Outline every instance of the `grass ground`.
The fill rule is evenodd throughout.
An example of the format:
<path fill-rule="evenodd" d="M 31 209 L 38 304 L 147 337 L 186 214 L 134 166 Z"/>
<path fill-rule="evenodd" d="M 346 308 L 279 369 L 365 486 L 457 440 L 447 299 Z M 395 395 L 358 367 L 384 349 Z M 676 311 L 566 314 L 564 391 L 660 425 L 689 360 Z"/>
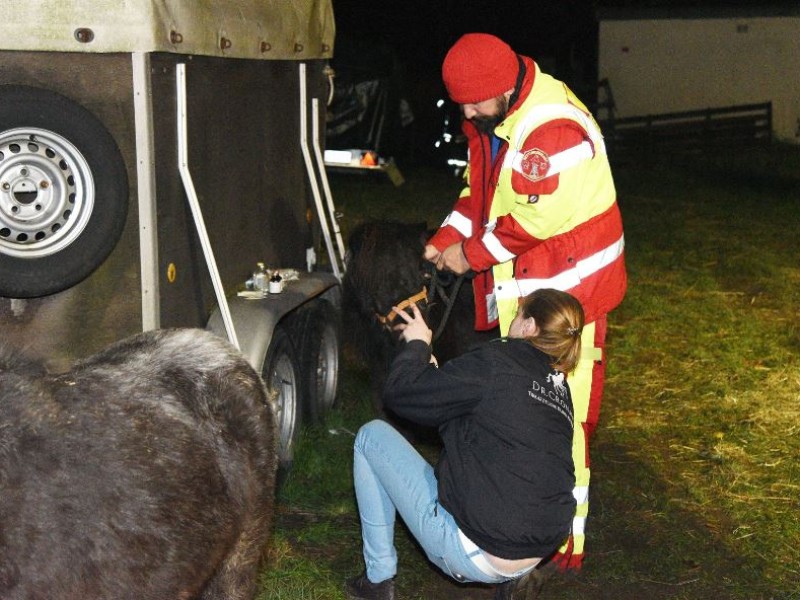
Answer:
<path fill-rule="evenodd" d="M 615 171 L 625 226 L 630 287 L 623 305 L 610 316 L 608 380 L 599 428 L 592 442 L 593 482 L 585 567 L 577 577 L 553 577 L 543 586 L 542 599 L 799 599 L 800 595 L 800 335 L 800 152 L 795 148 L 780 148 L 662 167 L 622 166 Z M 341 581 L 362 569 L 358 522 L 351 482 L 352 433 L 371 416 L 368 401 L 369 382 L 360 365 L 347 359 L 337 406 L 323 426 L 304 430 L 293 471 L 280 497 L 274 538 L 259 600 L 341 599 Z M 386 217 L 438 225 L 454 200 L 460 183 L 444 171 L 421 170 L 405 173 L 407 183 L 398 189 L 385 180 L 354 177 L 333 178 L 331 182 L 345 233 L 361 220 Z M 490 599 L 493 591 L 484 586 L 457 586 L 436 574 L 402 528 L 397 535 L 400 556 L 399 597 L 403 599 Z M 436 448 L 423 448 L 434 460 Z"/>

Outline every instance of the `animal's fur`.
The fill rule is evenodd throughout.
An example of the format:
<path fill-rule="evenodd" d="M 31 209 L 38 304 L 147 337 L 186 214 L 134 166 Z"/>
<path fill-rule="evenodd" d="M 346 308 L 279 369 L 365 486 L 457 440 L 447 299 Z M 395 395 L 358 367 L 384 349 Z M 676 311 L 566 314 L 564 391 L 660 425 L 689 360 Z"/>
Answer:
<path fill-rule="evenodd" d="M 377 410 L 381 409 L 380 397 L 390 361 L 396 350 L 398 338 L 377 320 L 377 315 L 387 315 L 394 305 L 420 291 L 424 283 L 422 255 L 426 233 L 424 224 L 412 225 L 389 222 L 368 222 L 356 228 L 349 238 L 345 275 L 343 279 L 343 316 L 345 341 L 369 367 L 373 402 Z"/>
<path fill-rule="evenodd" d="M 375 315 L 386 315 L 394 305 L 420 291 L 423 285 L 430 287 L 431 266 L 422 259 L 425 243 L 429 236 L 425 224 L 410 224 L 382 221 L 364 223 L 353 231 L 348 244 L 347 268 L 343 283 L 343 304 L 346 336 L 369 365 L 376 408 L 380 408 L 380 396 L 391 359 L 396 351 L 398 337 L 378 322 Z M 458 292 L 456 301 L 441 336 L 434 344 L 433 351 L 441 363 L 461 354 L 476 342 L 493 337 L 497 332 L 485 333 L 474 332 L 474 307 L 471 280 L 465 279 Z M 427 310 L 427 323 L 435 331 L 444 316 L 445 306 L 439 298 Z"/>
<path fill-rule="evenodd" d="M 0 354 L 0 597 L 4 600 L 217 599 L 236 600 L 253 598 L 260 561 L 270 533 L 276 466 L 276 426 L 261 378 L 227 342 L 201 329 L 154 331 L 130 337 L 75 365 L 69 372 L 51 376 L 40 365 L 22 360 L 6 348 Z"/>

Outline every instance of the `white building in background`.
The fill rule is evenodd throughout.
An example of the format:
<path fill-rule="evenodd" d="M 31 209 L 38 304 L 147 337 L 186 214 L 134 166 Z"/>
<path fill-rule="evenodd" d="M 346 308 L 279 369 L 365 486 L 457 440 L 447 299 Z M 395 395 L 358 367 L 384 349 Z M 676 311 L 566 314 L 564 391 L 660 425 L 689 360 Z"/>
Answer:
<path fill-rule="evenodd" d="M 773 133 L 776 139 L 800 144 L 800 2 L 790 6 L 760 6 L 729 8 L 631 8 L 602 10 L 599 14 L 598 78 L 608 80 L 615 105 L 615 117 L 638 116 L 772 101 Z"/>

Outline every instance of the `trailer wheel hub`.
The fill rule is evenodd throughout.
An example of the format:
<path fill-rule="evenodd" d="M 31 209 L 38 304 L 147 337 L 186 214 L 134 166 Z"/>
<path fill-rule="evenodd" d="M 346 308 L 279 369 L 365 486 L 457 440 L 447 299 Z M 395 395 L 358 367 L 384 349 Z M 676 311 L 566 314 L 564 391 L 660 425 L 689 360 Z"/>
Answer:
<path fill-rule="evenodd" d="M 50 131 L 31 128 L 17 128 L 0 133 L 0 247 L 6 255 L 31 258 L 51 255 L 69 246 L 82 232 L 91 215 L 94 203 L 94 185 L 90 168 L 80 151 L 63 137 Z"/>

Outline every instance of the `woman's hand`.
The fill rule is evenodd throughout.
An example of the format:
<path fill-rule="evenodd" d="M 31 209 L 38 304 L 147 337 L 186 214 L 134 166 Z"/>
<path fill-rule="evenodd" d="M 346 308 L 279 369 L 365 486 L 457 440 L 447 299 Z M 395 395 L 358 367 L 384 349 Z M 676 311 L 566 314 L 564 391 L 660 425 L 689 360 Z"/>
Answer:
<path fill-rule="evenodd" d="M 401 338 L 408 342 L 415 340 L 420 340 L 425 342 L 426 344 L 431 345 L 433 333 L 428 327 L 416 303 L 411 305 L 412 315 L 394 306 L 394 310 L 404 322 L 397 325 L 392 329 L 401 332 Z"/>

